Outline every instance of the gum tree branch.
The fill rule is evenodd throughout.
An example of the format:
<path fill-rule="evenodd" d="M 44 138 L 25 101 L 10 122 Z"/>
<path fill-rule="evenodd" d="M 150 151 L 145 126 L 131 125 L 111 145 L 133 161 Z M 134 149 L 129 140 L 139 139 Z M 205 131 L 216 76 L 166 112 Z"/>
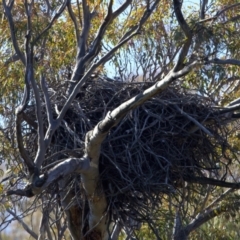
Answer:
<path fill-rule="evenodd" d="M 239 99 L 236 99 L 232 105 L 231 102 L 228 106 L 224 107 L 218 111 L 219 114 L 223 114 L 235 111 L 240 109 L 240 106 Z"/>
<path fill-rule="evenodd" d="M 240 19 L 240 15 L 237 15 L 233 17 L 228 20 L 227 19 L 224 23 L 223 21 L 223 24 L 226 24 L 230 22 L 234 22 Z"/>
<path fill-rule="evenodd" d="M 46 109 L 48 121 L 49 125 L 52 125 L 54 120 L 53 121 L 53 116 L 52 112 L 51 103 L 48 92 L 47 85 L 46 80 L 45 82 L 45 78 L 42 74 L 41 79 L 41 87 L 43 91 L 44 95 L 45 105 L 46 103 Z"/>
<path fill-rule="evenodd" d="M 31 1 L 29 4 L 27 0 L 25 0 L 24 4 L 25 8 L 25 12 L 27 16 L 27 32 L 25 44 L 26 58 L 26 68 L 25 77 L 27 78 L 27 82 L 31 83 L 33 90 L 36 103 L 36 114 L 38 125 L 38 130 L 37 128 L 38 136 L 38 149 L 34 162 L 35 166 L 36 165 L 37 169 L 40 169 L 42 163 L 44 158 L 45 152 L 44 134 L 43 125 L 43 119 L 41 109 L 41 103 L 39 91 L 38 87 L 34 78 L 33 57 L 33 46 L 31 42 L 30 43 L 32 36 L 32 26 L 31 19 L 34 1 Z"/>
<path fill-rule="evenodd" d="M 30 84 L 29 84 L 31 80 L 29 79 L 31 76 L 32 68 L 31 70 L 31 65 L 29 65 L 29 48 L 27 47 L 29 43 L 28 36 L 26 36 L 26 49 L 27 55 L 26 53 L 27 62 L 25 66 L 25 82 L 23 98 L 21 103 L 20 106 L 17 107 L 16 112 L 16 134 L 18 145 L 19 151 L 29 170 L 30 174 L 32 174 L 34 168 L 33 163 L 26 151 L 23 144 L 22 130 L 21 127 L 22 119 L 22 115 L 27 106 L 29 102 L 30 94 Z"/>
<path fill-rule="evenodd" d="M 45 0 L 47 7 L 47 14 L 49 15 L 51 8 L 52 10 L 49 0 Z"/>
<path fill-rule="evenodd" d="M 47 33 L 50 28 L 51 30 L 51 28 L 56 20 L 61 16 L 67 5 L 70 0 L 65 0 L 59 8 L 56 13 L 52 18 L 50 22 L 46 28 L 34 39 L 33 38 L 33 42 L 32 40 L 33 44 L 35 44 L 41 39 L 43 35 Z"/>
<path fill-rule="evenodd" d="M 15 33 L 15 28 L 13 19 L 12 14 L 11 12 L 13 7 L 14 1 L 9 2 L 9 5 L 6 4 L 6 0 L 3 0 L 3 5 L 5 14 L 6 14 L 10 30 L 12 43 L 15 51 L 18 56 L 23 64 L 25 65 L 26 64 L 26 60 L 23 53 L 21 51 L 18 44 Z"/>
<path fill-rule="evenodd" d="M 119 236 L 120 233 L 122 228 L 121 227 L 119 222 L 117 222 L 114 227 L 111 235 L 111 240 L 118 240 Z"/>
<path fill-rule="evenodd" d="M 185 20 L 181 10 L 182 2 L 181 0 L 173 0 L 174 7 L 174 11 L 178 22 L 186 37 L 185 42 L 181 50 L 176 64 L 174 68 L 174 71 L 179 71 L 184 66 L 184 62 L 188 53 L 192 40 L 193 34 L 192 36 L 192 31 Z"/>
<path fill-rule="evenodd" d="M 227 212 L 231 209 L 233 209 L 238 206 L 239 206 L 239 201 L 235 201 L 237 202 L 230 202 L 226 204 L 222 204 L 219 206 L 215 208 L 206 210 L 202 213 L 198 214 L 197 217 L 184 228 L 183 231 L 188 235 L 193 231 L 198 228 L 205 223 L 211 219 L 225 212 Z"/>
<path fill-rule="evenodd" d="M 61 179 L 67 176 L 72 173 L 84 173 L 89 170 L 90 164 L 89 158 L 85 157 L 82 158 L 71 158 L 67 159 L 60 163 L 56 165 L 51 169 L 43 175 L 39 176 L 39 178 L 33 183 L 29 182 L 24 189 L 11 190 L 7 191 L 6 195 L 17 195 L 22 196 L 31 197 L 40 193 L 47 188 L 50 184 L 59 179 Z"/>
<path fill-rule="evenodd" d="M 144 12 L 144 13 L 138 24 L 134 26 L 123 35 L 119 42 L 122 42 L 135 32 L 137 32 L 136 30 L 143 25 L 146 21 L 156 8 L 160 1 L 161 0 L 156 0 L 158 1 L 154 1 L 154 2 L 151 7 L 152 8 L 147 8 Z"/>
<path fill-rule="evenodd" d="M 106 216 L 104 216 L 104 212 L 107 206 L 106 200 L 104 194 L 100 196 L 95 194 L 96 186 L 97 179 L 99 178 L 98 161 L 100 153 L 101 144 L 105 137 L 105 135 L 103 135 L 95 141 L 91 139 L 90 142 L 86 141 L 86 145 L 87 153 L 88 158 L 91 159 L 90 165 L 90 169 L 86 172 L 82 173 L 82 180 L 88 199 L 92 199 L 89 202 L 90 210 L 90 214 L 89 227 L 95 231 L 99 234 L 104 234 L 106 227 Z M 59 124 L 65 114 L 64 110 L 65 111 L 70 107 L 71 101 L 75 98 L 75 94 L 77 94 L 79 88 L 89 76 L 94 69 L 101 64 L 106 60 L 126 42 L 137 33 L 141 26 L 140 25 L 135 33 L 126 38 L 121 42 L 105 56 L 101 59 L 94 65 L 93 65 L 81 80 L 74 89 L 68 100 L 59 115 L 57 120 Z M 140 23 L 143 24 L 147 19 L 147 17 Z M 49 139 L 51 138 L 51 135 L 48 135 Z M 148 18 L 150 15 L 148 13 Z M 49 177 L 47 179 L 49 182 Z M 57 128 L 57 124 L 55 127 Z"/>
<path fill-rule="evenodd" d="M 240 3 L 236 3 L 231 5 L 230 5 L 219 11 L 218 10 L 215 16 L 200 20 L 198 23 L 209 22 L 207 21 L 212 21 L 213 24 L 217 19 L 222 14 L 227 11 L 233 8 L 240 6 Z M 230 19 L 223 22 L 222 23 L 222 24 L 226 24 L 226 23 L 238 20 L 240 17 L 240 15 L 236 15 L 235 17 L 230 18 Z"/>
<path fill-rule="evenodd" d="M 207 206 L 205 210 L 209 210 L 213 208 L 213 206 L 220 202 L 221 201 L 228 195 L 233 192 L 237 190 L 238 189 L 231 188 L 227 190 L 223 193 L 217 198 Z"/>
<path fill-rule="evenodd" d="M 112 9 L 113 4 L 113 0 L 111 0 L 108 7 L 108 11 L 102 24 L 99 28 L 97 34 L 97 35 L 92 44 L 91 49 L 89 53 L 84 59 L 85 61 L 89 61 L 89 59 L 92 59 L 99 53 L 102 39 L 107 29 L 107 28 L 113 21 L 115 19 L 124 11 L 125 11 L 127 7 L 131 4 L 132 0 L 125 1 L 117 10 L 113 12 Z"/>
<path fill-rule="evenodd" d="M 77 40 L 77 51 L 76 62 L 71 79 L 69 88 L 67 94 L 69 96 L 77 82 L 81 79 L 84 74 L 85 70 L 86 63 L 82 60 L 86 54 L 87 39 L 88 39 L 91 23 L 91 21 L 95 14 L 95 12 L 91 13 L 90 14 L 89 7 L 86 0 L 82 0 L 83 16 L 83 27 L 80 35 L 76 19 L 72 11 L 71 10 L 70 4 L 68 4 L 69 6 L 68 7 L 69 13 L 71 17 L 74 22 L 75 32 Z"/>
<path fill-rule="evenodd" d="M 80 40 L 80 30 L 79 32 L 80 27 L 77 20 L 76 16 L 75 16 L 73 11 L 72 9 L 71 2 L 68 2 L 67 6 L 69 15 L 73 22 L 75 31 L 75 35 L 77 40 L 77 46 L 79 46 Z"/>
<path fill-rule="evenodd" d="M 32 174 L 34 170 L 34 165 L 28 154 L 25 149 L 23 144 L 22 129 L 21 131 L 22 116 L 21 116 L 23 112 L 26 108 L 28 104 L 30 96 L 30 82 L 32 82 L 33 74 L 33 56 L 30 44 L 31 34 L 31 22 L 30 18 L 31 14 L 31 10 L 33 2 L 29 4 L 25 1 L 25 9 L 27 17 L 27 33 L 25 41 L 25 49 L 26 53 L 25 66 L 25 80 L 24 93 L 23 98 L 21 104 L 17 107 L 16 112 L 16 127 L 17 139 L 19 151 L 29 170 L 30 174 Z"/>
<path fill-rule="evenodd" d="M 16 53 L 14 54 L 5 61 L 4 66 L 6 66 L 11 63 L 13 63 L 19 60 L 20 59 L 19 55 L 17 55 Z"/>
<path fill-rule="evenodd" d="M 240 3 L 236 3 L 236 4 L 229 5 L 227 6 L 223 9 L 217 12 L 215 18 L 219 17 L 220 15 L 229 10 L 236 7 L 240 6 Z"/>
<path fill-rule="evenodd" d="M 208 184 L 210 185 L 222 187 L 229 188 L 239 189 L 240 187 L 240 183 L 228 182 L 215 179 L 211 178 L 207 178 L 195 177 L 194 178 L 192 177 L 184 176 L 183 179 L 188 182 L 193 183 L 204 184 L 204 185 Z"/>
<path fill-rule="evenodd" d="M 220 202 L 227 196 L 231 193 L 237 190 L 236 188 L 232 188 L 227 190 L 216 199 L 198 214 L 195 219 L 192 220 L 187 226 L 178 228 L 174 235 L 174 240 L 187 240 L 189 234 L 211 219 L 223 213 L 235 208 L 235 207 L 239 205 L 239 201 L 235 202 L 230 202 L 226 204 L 221 204 L 221 205 L 214 208 L 214 204 L 215 205 Z"/>
<path fill-rule="evenodd" d="M 233 8 L 240 6 L 240 3 L 238 3 L 230 5 L 219 11 L 217 11 L 216 15 L 212 17 L 208 17 L 210 18 L 200 20 L 198 23 L 204 23 L 202 22 L 212 21 L 212 23 L 217 20 L 218 17 L 225 12 Z M 240 17 L 238 14 L 237 16 L 230 19 L 222 23 L 223 24 L 225 24 L 231 21 L 235 21 L 238 20 L 239 16 Z"/>
<path fill-rule="evenodd" d="M 18 147 L 20 154 L 24 161 L 27 166 L 30 173 L 31 174 L 33 173 L 34 169 L 34 165 L 32 160 L 26 151 L 24 147 L 22 133 L 21 122 L 22 124 L 22 118 L 21 114 L 17 114 L 16 117 L 16 135 L 18 146 Z"/>
<path fill-rule="evenodd" d="M 12 215 L 22 226 L 26 232 L 30 234 L 30 236 L 34 238 L 34 239 L 38 239 L 38 237 L 36 233 L 30 229 L 26 223 L 24 223 L 24 222 L 21 218 L 16 215 L 18 214 L 16 214 L 12 211 L 10 209 L 6 209 L 6 211 Z"/>
<path fill-rule="evenodd" d="M 240 66 L 240 60 L 232 59 L 220 59 L 216 58 L 212 60 L 208 60 L 208 63 L 219 64 L 227 64 Z"/>
<path fill-rule="evenodd" d="M 23 142 L 22 131 L 21 126 L 22 120 L 22 116 L 21 116 L 23 112 L 26 108 L 28 104 L 30 96 L 30 86 L 29 84 L 31 80 L 28 78 L 31 77 L 31 66 L 29 66 L 29 61 L 30 63 L 29 56 L 30 58 L 29 45 L 29 35 L 26 35 L 25 47 L 26 49 L 26 55 L 27 61 L 25 58 L 25 80 L 24 93 L 22 101 L 20 106 L 17 107 L 16 112 L 16 130 L 18 146 L 21 155 L 27 166 L 30 173 L 31 174 L 32 174 L 34 170 L 34 166 L 33 162 L 30 158 L 24 147 Z M 28 23 L 28 28 L 29 26 L 29 21 Z"/>
<path fill-rule="evenodd" d="M 200 19 L 204 19 L 205 18 L 205 14 L 207 3 L 208 5 L 208 0 L 202 0 L 201 3 L 200 15 Z"/>

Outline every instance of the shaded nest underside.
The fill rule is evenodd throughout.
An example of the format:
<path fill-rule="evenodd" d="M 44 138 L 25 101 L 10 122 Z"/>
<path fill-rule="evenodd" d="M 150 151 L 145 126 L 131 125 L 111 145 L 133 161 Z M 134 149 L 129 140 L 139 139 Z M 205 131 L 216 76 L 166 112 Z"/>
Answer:
<path fill-rule="evenodd" d="M 218 114 L 211 101 L 203 96 L 192 95 L 178 87 L 170 87 L 135 110 L 131 111 L 108 135 L 102 146 L 100 161 L 101 182 L 109 203 L 109 209 L 116 213 L 124 218 L 129 215 L 133 218 L 141 219 L 153 207 L 153 203 L 160 204 L 162 195 L 174 192 L 182 180 L 197 177 L 205 177 L 207 171 L 213 172 L 214 176 L 218 178 L 218 171 L 217 164 L 220 162 L 227 165 L 229 160 L 225 154 L 228 148 L 227 139 L 228 130 L 224 121 Z M 61 126 L 53 137 L 53 142 L 48 154 L 48 157 L 59 151 L 66 150 L 80 149 L 81 154 L 83 151 L 85 134 L 95 126 L 106 114 L 124 101 L 150 87 L 149 83 L 134 84 L 120 83 L 109 83 L 93 81 L 83 88 L 67 113 Z M 196 126 L 191 118 L 195 119 L 205 127 L 215 137 L 210 137 L 205 131 Z M 68 155 L 62 154 L 56 158 L 46 161 L 45 166 Z"/>

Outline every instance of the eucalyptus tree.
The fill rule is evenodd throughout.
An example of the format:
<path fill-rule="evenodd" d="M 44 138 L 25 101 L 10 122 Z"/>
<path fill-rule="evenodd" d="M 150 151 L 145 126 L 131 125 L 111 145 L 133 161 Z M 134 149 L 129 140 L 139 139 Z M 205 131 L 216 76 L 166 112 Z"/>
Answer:
<path fill-rule="evenodd" d="M 2 118 L 1 129 L 1 157 L 10 168 L 8 175 L 1 182 L 1 201 L 8 215 L 2 224 L 3 229 L 10 221 L 9 216 L 19 221 L 27 232 L 35 239 L 64 239 L 67 227 L 73 239 L 118 239 L 122 230 L 129 238 L 144 222 L 149 225 L 156 238 L 161 239 L 155 219 L 163 201 L 175 204 L 180 210 L 176 211 L 173 239 L 185 239 L 193 231 L 204 223 L 230 208 L 234 211 L 238 202 L 235 198 L 223 207 L 215 205 L 240 186 L 235 179 L 238 172 L 231 175 L 233 168 L 237 166 L 238 151 L 233 134 L 238 128 L 238 118 L 239 100 L 234 98 L 238 95 L 238 44 L 236 33 L 239 26 L 238 3 L 201 0 L 198 6 L 198 13 L 194 7 L 183 14 L 184 2 L 178 0 L 168 1 L 153 0 L 141 1 L 72 1 L 68 0 L 56 1 L 43 0 L 35 1 L 2 0 L 1 19 L 1 76 L 2 86 L 1 114 Z M 208 186 L 207 192 L 200 186 L 200 194 L 206 194 L 201 200 L 202 208 L 192 210 L 197 217 L 181 224 L 186 208 L 185 202 L 192 204 L 190 196 L 194 199 L 194 184 Z M 24 223 L 23 217 L 35 211 L 41 205 L 42 219 L 37 233 Z M 223 194 L 215 192 L 215 201 L 210 203 L 209 196 L 213 186 L 232 189 Z M 24 202 L 26 198 L 34 199 L 26 202 L 31 206 L 17 207 L 18 202 Z M 112 69 L 120 77 L 113 79 L 106 76 Z M 183 192 L 177 197 L 179 202 L 165 199 L 176 196 L 176 191 Z M 147 82 L 132 86 L 137 77 Z M 195 95 L 186 90 L 195 87 Z M 161 146 L 167 146 L 165 154 Z M 166 134 L 166 139 L 161 138 L 161 134 Z M 139 149 L 133 146 L 138 143 Z"/>

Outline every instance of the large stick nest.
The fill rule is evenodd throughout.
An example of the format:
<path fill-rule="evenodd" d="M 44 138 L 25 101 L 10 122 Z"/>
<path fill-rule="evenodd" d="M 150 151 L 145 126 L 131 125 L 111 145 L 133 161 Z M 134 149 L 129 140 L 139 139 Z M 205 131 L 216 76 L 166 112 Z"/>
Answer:
<path fill-rule="evenodd" d="M 227 165 L 229 161 L 225 153 L 228 149 L 227 138 L 228 131 L 224 117 L 220 116 L 212 101 L 208 98 L 192 94 L 174 85 L 130 113 L 110 132 L 102 146 L 100 161 L 101 182 L 109 204 L 109 209 L 113 215 L 124 221 L 128 217 L 140 220 L 148 216 L 148 211 L 161 203 L 162 195 L 173 193 L 185 180 L 197 177 L 205 177 L 207 172 L 211 172 L 218 178 L 218 163 Z M 73 150 L 81 156 L 83 154 L 85 133 L 90 130 L 105 116 L 107 112 L 112 110 L 124 101 L 141 92 L 152 84 L 146 83 L 131 84 L 118 82 L 114 83 L 99 81 L 92 81 L 83 88 L 67 113 L 61 126 L 54 135 L 51 148 L 48 153 L 49 158 L 45 161 L 45 166 L 64 157 L 69 157 L 69 150 Z M 198 127 L 193 119 L 199 123 Z M 58 104 L 60 110 L 61 100 Z M 60 155 L 55 154 L 61 151 Z M 33 149 L 31 144 L 27 144 Z M 211 132 L 212 136 L 207 133 Z"/>

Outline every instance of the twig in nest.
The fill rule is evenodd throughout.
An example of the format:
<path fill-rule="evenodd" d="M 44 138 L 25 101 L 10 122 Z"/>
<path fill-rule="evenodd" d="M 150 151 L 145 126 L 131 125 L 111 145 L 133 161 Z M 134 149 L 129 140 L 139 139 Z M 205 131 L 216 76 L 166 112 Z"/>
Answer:
<path fill-rule="evenodd" d="M 176 105 L 175 106 L 175 107 L 181 114 L 185 116 L 190 120 L 196 124 L 197 126 L 207 134 L 212 137 L 213 137 L 213 134 L 200 123 L 195 119 L 186 113 Z"/>

